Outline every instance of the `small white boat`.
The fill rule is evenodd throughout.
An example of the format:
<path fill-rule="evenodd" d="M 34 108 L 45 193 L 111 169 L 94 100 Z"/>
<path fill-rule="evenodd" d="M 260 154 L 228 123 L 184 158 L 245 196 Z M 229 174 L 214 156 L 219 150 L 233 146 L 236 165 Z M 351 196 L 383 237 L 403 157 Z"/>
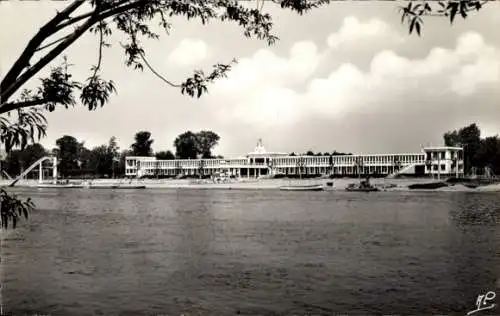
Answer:
<path fill-rule="evenodd" d="M 85 187 L 83 185 L 71 184 L 38 184 L 37 187 L 40 188 L 59 188 L 63 189 L 76 188 L 81 188 Z"/>
<path fill-rule="evenodd" d="M 292 185 L 282 186 L 278 189 L 285 191 L 323 191 L 324 189 L 325 188 L 321 185 L 313 184 L 311 185 Z"/>
<path fill-rule="evenodd" d="M 129 184 L 91 184 L 87 186 L 87 188 L 92 189 L 145 189 L 146 187 L 145 185 Z"/>

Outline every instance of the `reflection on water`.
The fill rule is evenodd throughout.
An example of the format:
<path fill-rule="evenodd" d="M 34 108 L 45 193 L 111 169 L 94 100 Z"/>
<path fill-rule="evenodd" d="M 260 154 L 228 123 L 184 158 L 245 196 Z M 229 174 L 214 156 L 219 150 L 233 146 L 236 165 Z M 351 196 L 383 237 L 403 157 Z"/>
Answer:
<path fill-rule="evenodd" d="M 41 190 L 26 192 L 34 197 L 39 209 L 19 230 L 7 232 L 3 237 L 2 262 L 3 310 L 14 315 L 35 312 L 57 315 L 147 315 L 160 313 L 172 315 L 187 313 L 205 315 L 242 314 L 246 315 L 293 314 L 412 314 L 465 313 L 475 308 L 476 296 L 489 290 L 499 291 L 500 267 L 500 195 L 450 192 L 357 194 L 338 192 L 316 192 L 181 190 L 122 191 L 100 190 Z"/>

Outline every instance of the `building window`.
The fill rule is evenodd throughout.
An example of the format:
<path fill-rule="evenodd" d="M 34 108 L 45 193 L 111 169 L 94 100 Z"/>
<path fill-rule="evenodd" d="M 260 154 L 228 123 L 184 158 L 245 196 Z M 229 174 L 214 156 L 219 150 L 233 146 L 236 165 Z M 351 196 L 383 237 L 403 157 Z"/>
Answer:
<path fill-rule="evenodd" d="M 436 171 L 438 170 L 438 166 L 437 165 L 433 165 L 433 170 Z"/>
<path fill-rule="evenodd" d="M 445 152 L 441 152 L 440 155 L 441 155 L 441 159 L 443 159 L 444 161 L 445 157 Z"/>
<path fill-rule="evenodd" d="M 443 164 L 441 164 L 441 169 L 443 172 L 446 168 L 447 167 Z"/>

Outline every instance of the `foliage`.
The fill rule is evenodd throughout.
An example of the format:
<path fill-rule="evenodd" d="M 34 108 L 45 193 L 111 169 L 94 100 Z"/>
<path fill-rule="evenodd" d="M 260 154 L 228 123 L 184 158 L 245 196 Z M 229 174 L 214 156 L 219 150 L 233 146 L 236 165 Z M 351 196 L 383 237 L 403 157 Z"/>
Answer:
<path fill-rule="evenodd" d="M 127 150 L 122 150 L 119 154 L 119 159 L 117 169 L 117 174 L 122 176 L 125 175 L 126 167 L 126 158 L 127 156 L 131 156 L 131 151 Z"/>
<path fill-rule="evenodd" d="M 37 140 L 46 135 L 46 131 L 47 123 L 45 118 L 39 109 L 34 108 L 32 109 L 21 109 L 17 110 L 17 121 L 14 123 L 6 117 L 0 116 L 0 141 L 5 147 L 7 153 L 11 151 L 15 147 L 20 147 L 22 151 L 30 141 L 34 143 Z"/>
<path fill-rule="evenodd" d="M 211 150 L 217 145 L 219 140 L 220 140 L 220 136 L 215 133 L 211 131 L 201 131 L 195 134 L 197 142 L 196 147 L 197 145 L 197 150 L 198 154 L 200 154 L 202 158 L 212 158 Z"/>
<path fill-rule="evenodd" d="M 481 133 L 479 127 L 474 123 L 470 125 L 450 132 L 448 132 L 443 135 L 445 146 L 453 146 L 464 147 L 464 159 L 465 167 L 464 169 L 467 174 L 470 171 L 472 167 L 478 165 L 477 157 L 477 153 L 480 148 L 481 144 Z"/>
<path fill-rule="evenodd" d="M 409 28 L 409 32 L 411 35 L 415 31 L 420 37 L 424 17 L 429 16 L 434 16 L 445 17 L 449 19 L 450 23 L 453 23 L 458 13 L 464 19 L 473 11 L 479 11 L 489 0 L 450 0 L 448 1 L 409 1 L 407 5 L 399 7 L 401 14 L 401 23 L 407 23 Z"/>
<path fill-rule="evenodd" d="M 202 131 L 195 133 L 190 131 L 186 131 L 178 136 L 174 141 L 174 146 L 176 150 L 176 157 L 182 159 L 195 159 L 199 156 L 206 159 L 213 158 L 211 151 L 218 143 L 220 137 L 215 133 L 211 131 Z"/>
<path fill-rule="evenodd" d="M 500 138 L 496 136 L 481 138 L 481 132 L 477 124 L 474 123 L 460 129 L 447 132 L 443 135 L 445 146 L 456 146 L 464 148 L 464 154 L 465 172 L 469 173 L 473 167 L 477 167 L 481 168 L 488 167 L 492 169 L 495 174 L 500 174 Z"/>
<path fill-rule="evenodd" d="M 152 144 L 154 141 L 151 137 L 151 133 L 147 131 L 140 131 L 135 134 L 135 141 L 131 146 L 131 152 L 132 156 L 152 156 L 153 152 L 152 148 Z"/>
<path fill-rule="evenodd" d="M 3 163 L 2 168 L 10 175 L 16 175 L 20 174 L 23 170 L 33 164 L 38 159 L 48 155 L 48 153 L 42 145 L 38 143 L 27 145 L 24 150 L 11 150 Z"/>
<path fill-rule="evenodd" d="M 155 154 L 156 159 L 161 160 L 171 160 L 175 159 L 175 155 L 169 150 L 165 151 L 161 151 L 156 153 Z"/>
<path fill-rule="evenodd" d="M 56 144 L 58 148 L 57 152 L 58 164 L 58 171 L 62 177 L 68 177 L 72 170 L 80 168 L 79 161 L 80 155 L 82 151 L 83 144 L 79 143 L 75 137 L 67 135 L 64 136 L 56 140 Z"/>
<path fill-rule="evenodd" d="M 196 134 L 190 131 L 186 131 L 178 136 L 174 141 L 174 147 L 176 151 L 176 157 L 180 159 L 196 159 L 199 153 L 198 148 L 198 140 Z"/>
<path fill-rule="evenodd" d="M 6 229 L 9 227 L 9 223 L 11 223 L 12 227 L 15 228 L 20 217 L 28 218 L 29 213 L 34 209 L 34 205 L 31 199 L 29 198 L 24 201 L 18 199 L 16 195 L 12 194 L 9 195 L 4 189 L 0 189 L 0 229 Z"/>

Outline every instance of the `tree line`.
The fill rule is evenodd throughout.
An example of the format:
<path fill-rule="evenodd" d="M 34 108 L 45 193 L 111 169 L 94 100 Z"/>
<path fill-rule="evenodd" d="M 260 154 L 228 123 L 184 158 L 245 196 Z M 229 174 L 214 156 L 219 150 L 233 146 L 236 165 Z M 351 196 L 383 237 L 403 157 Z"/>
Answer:
<path fill-rule="evenodd" d="M 490 168 L 496 175 L 500 175 L 500 139 L 498 135 L 482 138 L 480 128 L 474 123 L 459 129 L 446 132 L 443 136 L 445 146 L 458 146 L 464 148 L 464 169 L 466 174 L 470 174 L 473 168 L 483 169 L 486 167 Z"/>
<path fill-rule="evenodd" d="M 75 176 L 82 177 L 122 177 L 125 173 L 125 157 L 130 156 L 154 156 L 158 159 L 174 159 L 219 158 L 223 156 L 213 156 L 212 151 L 221 137 L 212 131 L 202 131 L 195 133 L 188 131 L 179 135 L 174 141 L 175 153 L 169 150 L 154 151 L 152 146 L 154 142 L 150 131 L 140 131 L 135 134 L 134 141 L 128 149 L 120 150 L 116 137 L 111 137 L 108 143 L 90 149 L 85 146 L 85 142 L 79 141 L 73 136 L 65 135 L 56 140 L 56 147 L 50 150 L 39 143 L 29 144 L 23 149 L 10 150 L 1 167 L 8 175 L 15 177 L 42 157 L 52 155 L 58 158 L 58 173 L 64 178 Z"/>
<path fill-rule="evenodd" d="M 24 150 L 17 149 L 11 150 L 2 164 L 2 168 L 9 175 L 13 177 L 19 174 L 39 159 L 45 156 L 52 155 L 58 158 L 58 172 L 63 177 L 80 176 L 97 177 L 123 177 L 125 173 L 125 156 L 146 156 L 155 157 L 160 160 L 187 159 L 195 159 L 202 158 L 206 159 L 223 158 L 219 155 L 213 155 L 212 151 L 218 144 L 221 136 L 211 131 L 201 131 L 197 132 L 187 131 L 177 136 L 173 143 L 175 151 L 167 150 L 153 151 L 154 139 L 149 131 L 140 131 L 135 134 L 134 141 L 128 149 L 121 150 L 118 146 L 116 137 L 111 137 L 108 143 L 88 149 L 83 141 L 79 141 L 73 136 L 65 135 L 56 140 L 56 147 L 50 150 L 38 143 L 27 145 Z M 481 169 L 488 167 L 496 174 L 500 174 L 500 139 L 498 135 L 482 138 L 480 128 L 475 123 L 462 128 L 444 133 L 443 138 L 445 146 L 458 146 L 464 148 L 464 161 L 466 174 L 470 173 L 473 167 Z M 349 155 L 353 154 L 334 151 L 330 152 L 314 152 L 310 150 L 302 154 L 293 152 L 289 156 L 328 156 Z"/>
<path fill-rule="evenodd" d="M 187 131 L 177 136 L 173 143 L 175 151 L 167 150 L 153 151 L 154 140 L 150 131 L 140 131 L 135 134 L 134 141 L 128 149 L 120 150 L 115 136 L 111 137 L 107 144 L 96 146 L 90 149 L 85 146 L 85 141 L 80 141 L 71 135 L 65 135 L 56 140 L 56 147 L 49 150 L 39 143 L 30 144 L 26 146 L 24 150 L 17 149 L 11 150 L 1 166 L 11 177 L 17 176 L 42 157 L 51 155 L 58 158 L 58 173 L 64 178 L 75 176 L 80 177 L 123 177 L 125 173 L 125 160 L 127 156 L 155 157 L 160 160 L 187 159 L 196 159 L 201 158 L 206 159 L 225 158 L 221 156 L 212 154 L 213 148 L 219 144 L 220 136 L 212 131 L 201 131 L 197 132 Z M 347 155 L 351 154 L 334 151 L 330 152 L 314 152 L 310 150 L 302 154 L 290 153 L 290 156 L 304 155 L 309 156 L 324 156 Z"/>

